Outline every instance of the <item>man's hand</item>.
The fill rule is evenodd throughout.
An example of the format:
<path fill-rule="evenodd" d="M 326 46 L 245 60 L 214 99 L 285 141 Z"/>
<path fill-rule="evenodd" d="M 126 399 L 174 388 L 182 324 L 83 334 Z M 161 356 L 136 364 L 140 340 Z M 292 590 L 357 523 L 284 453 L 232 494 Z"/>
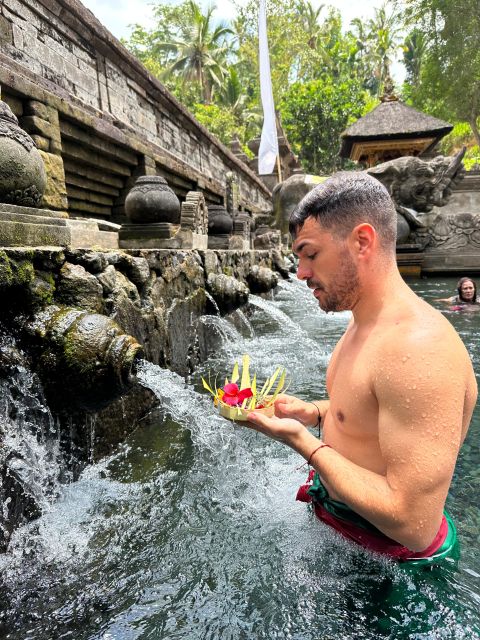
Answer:
<path fill-rule="evenodd" d="M 302 435 L 307 431 L 304 425 L 297 420 L 286 418 L 272 417 L 271 419 L 260 412 L 251 411 L 248 415 L 248 426 L 256 430 L 273 439 L 281 441 L 290 446 L 296 449 L 300 440 L 302 439 Z"/>
<path fill-rule="evenodd" d="M 316 426 L 318 423 L 319 415 L 323 418 L 329 406 L 329 401 L 306 402 L 290 395 L 284 394 L 280 394 L 275 401 L 275 416 L 279 418 L 292 418 L 300 422 L 306 426 Z"/>

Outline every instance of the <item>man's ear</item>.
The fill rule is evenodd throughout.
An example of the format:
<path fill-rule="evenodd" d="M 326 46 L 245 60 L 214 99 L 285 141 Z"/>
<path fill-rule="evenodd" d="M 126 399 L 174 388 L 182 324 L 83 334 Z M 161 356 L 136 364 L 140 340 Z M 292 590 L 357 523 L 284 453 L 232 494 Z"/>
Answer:
<path fill-rule="evenodd" d="M 357 256 L 365 256 L 371 252 L 377 241 L 377 234 L 375 228 L 371 225 L 367 223 L 361 223 L 352 230 L 351 236 Z"/>

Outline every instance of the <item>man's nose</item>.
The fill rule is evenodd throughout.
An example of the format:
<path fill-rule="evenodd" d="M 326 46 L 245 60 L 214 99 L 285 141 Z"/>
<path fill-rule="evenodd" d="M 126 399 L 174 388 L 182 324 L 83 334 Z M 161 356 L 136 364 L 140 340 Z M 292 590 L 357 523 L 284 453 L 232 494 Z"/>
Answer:
<path fill-rule="evenodd" d="M 312 273 L 311 269 L 303 265 L 301 261 L 299 261 L 297 268 L 297 278 L 301 280 L 306 280 L 312 277 Z"/>

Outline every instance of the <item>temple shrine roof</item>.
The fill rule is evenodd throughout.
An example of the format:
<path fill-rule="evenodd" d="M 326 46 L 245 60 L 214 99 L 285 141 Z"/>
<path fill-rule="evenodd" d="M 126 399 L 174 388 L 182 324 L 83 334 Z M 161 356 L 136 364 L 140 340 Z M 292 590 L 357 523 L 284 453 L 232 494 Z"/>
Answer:
<path fill-rule="evenodd" d="M 402 102 L 390 91 L 381 98 L 382 102 L 370 112 L 347 128 L 341 135 L 341 145 L 340 156 L 361 162 L 371 163 L 376 158 L 382 160 L 388 159 L 389 150 L 393 156 L 406 155 L 418 155 L 433 147 L 443 137 L 452 130 L 453 126 L 449 123 L 416 110 Z"/>

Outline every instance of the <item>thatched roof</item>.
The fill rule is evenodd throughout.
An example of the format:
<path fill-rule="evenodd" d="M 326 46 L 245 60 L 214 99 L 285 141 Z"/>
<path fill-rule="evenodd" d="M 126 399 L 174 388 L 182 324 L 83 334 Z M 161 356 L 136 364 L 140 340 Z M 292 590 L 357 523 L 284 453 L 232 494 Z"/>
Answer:
<path fill-rule="evenodd" d="M 441 120 L 418 111 L 398 100 L 394 99 L 381 102 L 377 107 L 346 129 L 341 135 L 342 143 L 340 153 L 341 157 L 349 157 L 352 147 L 355 142 L 382 140 L 397 140 L 427 137 L 435 138 L 435 143 L 452 130 L 453 125 Z"/>

